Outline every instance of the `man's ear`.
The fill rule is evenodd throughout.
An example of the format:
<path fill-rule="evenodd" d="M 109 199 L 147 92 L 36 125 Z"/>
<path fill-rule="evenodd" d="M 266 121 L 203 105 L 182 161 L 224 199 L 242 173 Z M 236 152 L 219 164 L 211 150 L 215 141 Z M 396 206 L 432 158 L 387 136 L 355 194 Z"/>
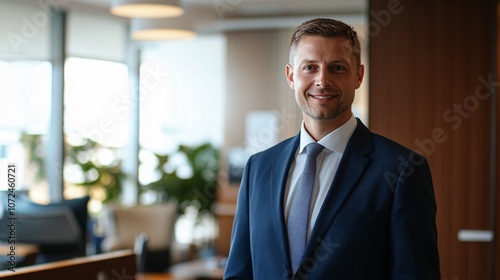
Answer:
<path fill-rule="evenodd" d="M 364 66 L 362 63 L 358 68 L 356 75 L 356 89 L 359 88 L 363 80 L 364 76 Z"/>
<path fill-rule="evenodd" d="M 293 67 L 289 64 L 287 64 L 286 67 L 285 71 L 286 73 L 286 77 L 288 84 L 292 90 L 294 90 L 294 86 L 293 71 Z"/>

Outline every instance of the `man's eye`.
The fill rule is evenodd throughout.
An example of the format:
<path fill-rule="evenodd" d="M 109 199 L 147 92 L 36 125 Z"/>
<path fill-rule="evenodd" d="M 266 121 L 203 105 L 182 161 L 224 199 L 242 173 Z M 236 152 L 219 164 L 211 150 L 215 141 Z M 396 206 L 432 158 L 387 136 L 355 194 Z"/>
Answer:
<path fill-rule="evenodd" d="M 314 67 L 310 65 L 306 65 L 308 66 L 304 66 L 303 69 L 304 70 L 309 71 L 314 69 Z"/>
<path fill-rule="evenodd" d="M 333 67 L 332 65 L 332 70 L 335 71 L 343 71 L 347 69 L 343 66 L 341 65 L 334 65 Z"/>

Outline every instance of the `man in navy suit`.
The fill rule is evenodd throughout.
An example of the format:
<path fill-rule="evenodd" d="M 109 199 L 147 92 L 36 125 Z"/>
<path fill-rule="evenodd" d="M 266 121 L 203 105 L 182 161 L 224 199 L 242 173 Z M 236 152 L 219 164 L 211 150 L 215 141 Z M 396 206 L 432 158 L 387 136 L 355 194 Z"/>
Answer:
<path fill-rule="evenodd" d="M 232 236 L 231 247 L 224 279 L 254 279 L 263 280 L 286 279 L 357 279 L 361 280 L 380 279 L 405 279 L 425 280 L 440 279 L 439 258 L 437 249 L 436 206 L 431 174 L 425 158 L 388 139 L 370 132 L 352 113 L 351 108 L 355 93 L 364 78 L 364 67 L 360 62 L 360 45 L 356 32 L 348 25 L 332 19 L 314 19 L 299 25 L 292 38 L 289 63 L 286 67 L 286 76 L 289 86 L 294 90 L 296 102 L 303 112 L 303 122 L 299 134 L 251 157 L 247 163 L 241 184 Z M 292 265 L 290 249 L 299 245 L 291 243 L 287 228 L 295 219 L 288 219 L 292 202 L 297 191 L 299 178 L 305 163 L 305 145 L 316 142 L 325 147 L 318 156 L 313 190 L 310 201 L 305 249 L 300 255 L 298 265 Z"/>

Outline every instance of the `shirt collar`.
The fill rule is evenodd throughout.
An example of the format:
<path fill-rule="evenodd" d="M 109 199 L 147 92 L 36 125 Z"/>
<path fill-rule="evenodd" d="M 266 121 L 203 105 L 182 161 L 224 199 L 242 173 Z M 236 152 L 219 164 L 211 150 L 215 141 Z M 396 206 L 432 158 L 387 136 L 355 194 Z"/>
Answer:
<path fill-rule="evenodd" d="M 322 145 L 329 150 L 337 152 L 343 154 L 350 138 L 354 132 L 357 126 L 357 122 L 353 114 L 351 118 L 345 123 L 338 128 L 328 134 L 317 142 Z M 316 142 L 308 133 L 305 128 L 304 122 L 302 122 L 301 128 L 299 154 L 303 152 L 305 147 L 312 142 Z"/>

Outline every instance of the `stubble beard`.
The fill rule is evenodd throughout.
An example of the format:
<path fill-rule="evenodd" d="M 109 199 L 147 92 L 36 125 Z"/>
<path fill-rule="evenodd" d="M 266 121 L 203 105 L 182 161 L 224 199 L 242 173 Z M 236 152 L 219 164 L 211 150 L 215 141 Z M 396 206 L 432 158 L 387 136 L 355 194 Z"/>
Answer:
<path fill-rule="evenodd" d="M 349 108 L 350 107 L 346 104 L 338 104 L 333 110 L 324 112 L 324 111 L 317 112 L 308 104 L 301 106 L 302 111 L 308 116 L 315 120 L 322 121 L 332 120 L 336 118 L 346 112 Z"/>

